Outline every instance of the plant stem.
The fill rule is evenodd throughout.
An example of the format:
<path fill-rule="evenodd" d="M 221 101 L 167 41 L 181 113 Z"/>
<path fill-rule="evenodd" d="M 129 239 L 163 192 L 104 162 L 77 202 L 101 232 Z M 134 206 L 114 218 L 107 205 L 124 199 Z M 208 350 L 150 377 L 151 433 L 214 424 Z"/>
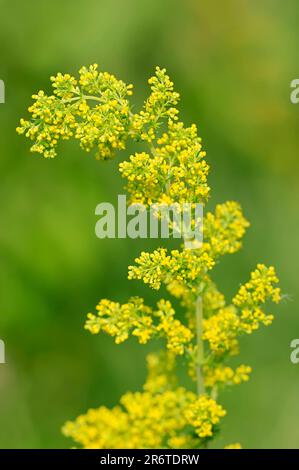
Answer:
<path fill-rule="evenodd" d="M 100 97 L 89 95 L 80 95 L 69 99 L 63 100 L 62 99 L 62 103 L 66 104 L 71 102 L 78 101 L 83 99 L 84 100 L 92 100 L 102 102 Z"/>
<path fill-rule="evenodd" d="M 197 381 L 197 391 L 198 395 L 199 395 L 205 392 L 204 381 L 202 371 L 202 365 L 204 358 L 204 351 L 202 338 L 203 326 L 203 313 L 202 298 L 199 296 L 196 301 L 195 311 L 196 315 L 196 323 L 197 345 L 196 371 Z"/>

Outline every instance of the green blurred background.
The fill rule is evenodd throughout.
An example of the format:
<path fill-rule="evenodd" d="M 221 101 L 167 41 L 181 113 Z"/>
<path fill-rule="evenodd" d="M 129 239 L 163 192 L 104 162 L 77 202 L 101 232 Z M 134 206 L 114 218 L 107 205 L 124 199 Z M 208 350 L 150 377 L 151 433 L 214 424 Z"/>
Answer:
<path fill-rule="evenodd" d="M 275 309 L 276 319 L 273 326 L 243 339 L 240 361 L 251 364 L 254 369 L 251 381 L 223 394 L 221 400 L 229 410 L 218 446 L 239 440 L 247 448 L 299 448 L 299 367 L 290 363 L 290 340 L 299 337 L 298 290 L 299 191 L 298 187 L 299 107 L 290 103 L 290 81 L 299 77 L 298 44 L 299 6 L 297 0 L 239 0 L 215 1 L 141 0 L 32 1 L 0 1 L 0 78 L 6 82 L 6 104 L 0 106 L 1 223 L 0 236 L 0 336 L 6 343 L 7 364 L 0 366 L 0 448 L 28 448 L 70 447 L 71 443 L 60 434 L 61 425 L 92 406 L 115 404 L 124 391 L 140 389 L 145 375 L 145 353 L 157 347 L 154 343 L 142 348 L 133 341 L 115 347 L 113 340 L 103 335 L 93 337 L 83 329 L 85 316 L 103 296 L 122 301 L 131 295 L 144 295 L 149 303 L 158 297 L 139 283 L 126 281 L 127 267 L 142 248 L 151 248 L 151 243 L 128 240 L 98 240 L 94 233 L 96 203 L 103 201 L 115 201 L 116 193 L 122 193 L 122 182 L 117 170 L 118 161 L 99 163 L 79 149 L 77 143 L 61 144 L 58 159 L 49 161 L 29 153 L 29 142 L 16 135 L 15 127 L 31 101 L 31 94 L 40 89 L 49 90 L 49 76 L 59 71 L 75 73 L 81 66 L 96 62 L 100 67 L 135 85 L 135 99 L 138 104 L 147 94 L 147 80 L 156 65 L 166 67 L 181 94 L 182 115 L 187 123 L 196 122 L 204 141 L 211 167 L 211 207 L 230 198 L 240 201 L 252 225 L 240 253 L 224 259 L 214 272 L 220 287 L 230 297 L 257 262 L 275 264 L 283 287 L 289 299 Z"/>

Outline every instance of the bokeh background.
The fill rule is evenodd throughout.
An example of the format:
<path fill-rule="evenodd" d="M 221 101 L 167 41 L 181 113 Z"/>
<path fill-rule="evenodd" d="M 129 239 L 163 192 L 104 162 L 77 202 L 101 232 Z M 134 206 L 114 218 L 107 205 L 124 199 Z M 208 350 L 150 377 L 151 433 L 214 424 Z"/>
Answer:
<path fill-rule="evenodd" d="M 299 191 L 298 185 L 299 107 L 290 103 L 290 81 L 299 77 L 298 44 L 299 9 L 297 0 L 229 0 L 222 2 L 211 0 L 141 0 L 32 1 L 1 0 L 0 5 L 0 78 L 6 82 L 6 104 L 0 106 L 0 187 L 1 213 L 0 236 L 0 336 L 6 343 L 7 364 L 0 366 L 0 448 L 41 448 L 68 447 L 72 444 L 60 434 L 63 422 L 99 404 L 114 405 L 124 391 L 140 389 L 145 376 L 145 354 L 158 346 L 152 343 L 144 349 L 133 340 L 116 347 L 112 339 L 102 335 L 93 337 L 83 329 L 85 317 L 102 297 L 123 301 L 130 295 L 144 295 L 149 303 L 158 297 L 139 283 L 126 281 L 127 267 L 142 248 L 151 248 L 151 242 L 127 240 L 98 240 L 94 233 L 96 203 L 114 200 L 117 193 L 122 193 L 122 182 L 117 170 L 118 160 L 127 156 L 125 152 L 115 161 L 100 163 L 79 149 L 77 143 L 63 143 L 56 161 L 48 161 L 29 153 L 29 142 L 15 134 L 15 127 L 31 101 L 31 94 L 40 89 L 49 90 L 49 76 L 59 71 L 75 73 L 81 66 L 96 62 L 100 67 L 135 85 L 136 104 L 147 96 L 147 80 L 156 65 L 166 67 L 181 94 L 182 115 L 186 123 L 196 122 L 204 141 L 211 167 L 212 196 L 209 207 L 231 198 L 240 201 L 251 223 L 242 252 L 224 259 L 215 272 L 215 277 L 229 298 L 258 262 L 274 264 L 280 277 L 283 291 L 288 297 L 275 311 L 276 319 L 272 327 L 242 339 L 241 361 L 254 367 L 251 381 L 223 394 L 220 401 L 229 409 L 218 444 L 240 441 L 247 448 L 299 448 L 299 367 L 290 363 L 290 341 L 299 337 L 298 289 Z"/>

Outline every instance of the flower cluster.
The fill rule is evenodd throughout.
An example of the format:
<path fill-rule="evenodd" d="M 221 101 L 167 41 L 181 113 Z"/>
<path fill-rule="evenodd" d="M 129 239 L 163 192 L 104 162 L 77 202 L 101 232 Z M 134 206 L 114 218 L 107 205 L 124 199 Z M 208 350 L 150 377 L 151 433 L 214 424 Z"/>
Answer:
<path fill-rule="evenodd" d="M 121 343 L 128 339 L 130 333 L 138 338 L 140 344 L 145 344 L 153 337 L 162 337 L 166 339 L 167 343 L 167 348 L 175 354 L 182 355 L 187 345 L 191 342 L 193 335 L 190 329 L 182 324 L 179 320 L 175 318 L 175 312 L 170 302 L 162 299 L 158 302 L 156 311 L 145 305 L 143 299 L 135 297 L 130 299 L 128 303 L 122 304 L 104 299 L 100 301 L 96 308 L 98 313 L 97 315 L 90 313 L 88 314 L 85 328 L 93 334 L 97 334 L 102 331 L 114 337 L 117 344 Z"/>
<path fill-rule="evenodd" d="M 96 148 L 98 158 L 106 158 L 111 157 L 116 149 L 124 149 L 132 119 L 129 102 L 127 97 L 132 94 L 132 87 L 117 79 L 112 74 L 98 72 L 97 65 L 93 65 L 88 68 L 84 67 L 79 71 L 79 80 L 68 74 L 64 75 L 60 73 L 51 78 L 54 94 L 48 96 L 42 90 L 33 96 L 34 102 L 28 109 L 32 116 L 31 121 L 21 119 L 20 126 L 17 130 L 19 134 L 24 134 L 34 142 L 30 151 L 41 153 L 46 157 L 56 157 L 56 149 L 59 139 L 67 140 L 73 137 L 79 140 L 81 147 L 87 151 Z"/>
<path fill-rule="evenodd" d="M 165 118 L 175 120 L 177 119 L 178 110 L 176 108 L 179 98 L 179 94 L 174 91 L 174 84 L 166 73 L 166 69 L 162 69 L 156 67 L 155 75 L 148 80 L 151 87 L 151 93 L 149 97 L 145 102 L 143 108 L 139 113 L 134 115 L 133 120 L 133 136 L 134 136 L 150 143 L 157 137 L 157 132 L 161 126 Z"/>
<path fill-rule="evenodd" d="M 105 407 L 90 410 L 84 415 L 79 416 L 74 422 L 67 422 L 62 430 L 65 435 L 73 438 L 76 443 L 85 448 L 109 449 L 114 448 L 170 448 L 174 446 L 179 447 L 190 447 L 191 436 L 187 432 L 188 420 L 185 414 L 186 406 L 194 398 L 194 394 L 181 388 L 157 394 L 146 392 L 127 393 L 121 398 L 120 405 L 110 410 Z M 202 426 L 204 429 L 205 423 L 209 419 L 205 419 Z M 199 438 L 196 444 L 200 446 Z"/>
<path fill-rule="evenodd" d="M 147 368 L 148 372 L 146 381 L 143 387 L 144 390 L 150 392 L 154 394 L 173 389 L 177 387 L 177 378 L 175 373 L 176 365 L 176 355 L 172 352 L 168 350 L 162 350 L 157 353 L 151 353 L 147 355 Z"/>
<path fill-rule="evenodd" d="M 269 325 L 274 317 L 263 310 L 268 301 L 280 302 L 280 293 L 274 268 L 260 264 L 228 305 L 211 276 L 211 271 L 222 255 L 236 253 L 240 248 L 248 224 L 237 201 L 217 205 L 214 213 L 208 212 L 203 219 L 204 237 L 202 245 L 168 251 L 164 246 L 151 252 L 142 252 L 129 269 L 129 279 L 141 280 L 156 291 L 163 285 L 180 303 L 178 315 L 168 300 L 160 299 L 155 307 L 147 306 L 142 298 L 134 297 L 123 304 L 105 299 L 96 306 L 97 314 L 88 313 L 85 328 L 93 334 L 104 332 L 113 337 L 116 343 L 122 343 L 133 334 L 142 345 L 156 338 L 162 338 L 167 345 L 161 353 L 151 353 L 148 357 L 148 375 L 142 392 L 126 393 L 121 399 L 119 405 L 111 409 L 104 407 L 93 409 L 64 426 L 63 431 L 66 436 L 72 437 L 79 446 L 91 448 L 195 448 L 206 447 L 219 428 L 221 419 L 227 412 L 215 401 L 221 388 L 248 381 L 251 370 L 250 366 L 242 365 L 233 370 L 226 362 L 239 352 L 239 335 L 252 333 L 262 325 Z M 99 72 L 96 65 L 80 68 L 78 78 L 60 73 L 52 78 L 53 93 L 48 95 L 41 91 L 33 95 L 34 103 L 30 106 L 31 120 L 22 120 L 17 131 L 33 141 L 31 150 L 54 158 L 59 140 L 77 139 L 85 151 L 96 149 L 98 159 L 111 158 L 117 149 L 124 149 L 129 138 L 140 143 L 141 148 L 119 165 L 120 174 L 126 180 L 131 202 L 136 203 L 180 206 L 187 202 L 193 209 L 198 203 L 205 204 L 210 192 L 208 181 L 209 164 L 195 125 L 187 127 L 179 120 L 177 107 L 179 96 L 165 70 L 157 67 L 154 76 L 148 81 L 151 87 L 150 94 L 139 112 L 133 113 L 129 100 L 133 88 L 106 72 Z M 181 356 L 197 386 L 197 393 L 178 385 L 176 366 Z M 240 449 L 240 443 L 225 446 L 229 449 Z M 168 219 L 169 228 L 175 228 Z"/>
<path fill-rule="evenodd" d="M 250 366 L 242 365 L 238 366 L 234 371 L 231 367 L 221 365 L 214 367 L 207 366 L 207 365 L 203 367 L 203 372 L 205 380 L 205 385 L 207 389 L 212 389 L 216 386 L 220 386 L 237 385 L 241 383 L 249 380 L 249 377 L 252 370 Z"/>
<path fill-rule="evenodd" d="M 165 380 L 162 368 L 163 364 L 162 360 L 165 356 L 151 356 L 148 361 L 150 365 L 149 375 L 143 392 L 127 393 L 121 398 L 119 406 L 109 409 L 103 406 L 97 409 L 91 409 L 84 415 L 79 416 L 74 422 L 67 422 L 63 428 L 63 433 L 67 436 L 72 437 L 76 443 L 85 448 L 99 448 L 103 449 L 120 448 L 198 448 L 203 446 L 207 439 L 211 438 L 216 430 L 221 418 L 225 416 L 225 410 L 211 398 L 205 395 L 197 397 L 195 393 L 189 391 L 182 387 L 170 386 L 171 382 Z M 173 360 L 170 359 L 170 374 L 173 367 Z"/>
<path fill-rule="evenodd" d="M 280 288 L 274 287 L 278 280 L 273 267 L 268 268 L 263 265 L 259 264 L 256 270 L 252 272 L 250 281 L 240 287 L 239 291 L 233 299 L 232 304 L 221 309 L 214 315 L 204 321 L 204 326 L 203 339 L 209 342 L 210 349 L 214 352 L 222 353 L 229 350 L 233 351 L 236 345 L 237 337 L 243 333 L 249 334 L 258 329 L 261 324 L 270 325 L 273 319 L 273 315 L 266 314 L 261 308 L 268 300 L 272 300 L 277 304 L 280 299 Z"/>
<path fill-rule="evenodd" d="M 232 305 L 221 309 L 214 315 L 209 318 L 204 320 L 203 324 L 204 328 L 202 337 L 204 341 L 208 341 L 210 349 L 215 353 L 222 353 L 226 351 L 235 351 L 237 341 L 237 337 L 239 329 L 239 318 L 236 310 Z"/>
<path fill-rule="evenodd" d="M 192 203 L 200 203 L 206 201 L 210 190 L 207 181 L 209 167 L 204 158 L 206 154 L 203 150 L 201 140 L 197 134 L 197 129 L 195 125 L 185 129 L 182 122 L 174 122 L 171 118 L 168 122 L 168 130 L 158 139 L 155 147 L 151 146 L 151 154 L 143 152 L 131 156 L 129 161 L 121 162 L 120 169 L 122 176 L 128 180 L 127 189 L 131 197 L 131 202 L 139 202 L 146 205 L 154 202 L 159 204 Z"/>
<path fill-rule="evenodd" d="M 245 285 L 241 286 L 237 294 L 233 299 L 232 303 L 241 310 L 241 319 L 240 317 L 241 328 L 248 333 L 250 333 L 258 328 L 261 323 L 267 326 L 272 323 L 273 315 L 268 315 L 263 312 L 261 308 L 261 305 L 265 304 L 267 300 L 271 300 L 277 304 L 280 300 L 280 289 L 274 286 L 279 282 L 273 266 L 268 268 L 261 264 L 258 264 L 257 269 L 251 273 L 251 279 Z"/>
<path fill-rule="evenodd" d="M 186 411 L 186 415 L 189 422 L 194 427 L 197 434 L 200 438 L 205 438 L 213 436 L 213 433 L 215 429 L 215 426 L 219 424 L 221 418 L 225 416 L 226 412 L 221 405 L 219 405 L 211 398 L 206 395 L 200 395 L 194 402 L 190 404 Z"/>
<path fill-rule="evenodd" d="M 138 337 L 140 343 L 144 344 L 150 339 L 154 332 L 152 313 L 152 309 L 144 304 L 143 299 L 135 297 L 129 300 L 129 302 L 125 304 L 121 304 L 103 298 L 96 307 L 97 315 L 90 313 L 87 316 L 85 327 L 88 330 L 93 334 L 97 334 L 102 331 L 114 337 L 117 345 L 127 340 L 131 331 L 134 336 Z"/>
<path fill-rule="evenodd" d="M 157 331 L 161 334 L 167 338 L 167 348 L 174 353 L 180 355 L 184 354 L 186 348 L 189 344 L 193 337 L 193 333 L 177 319 L 175 317 L 175 312 L 171 306 L 170 301 L 161 300 L 158 302 L 158 306 L 159 310 L 155 313 L 159 319 L 159 323 L 157 326 Z"/>
<path fill-rule="evenodd" d="M 142 279 L 144 283 L 155 289 L 159 289 L 162 283 L 167 285 L 175 281 L 181 282 L 192 290 L 196 290 L 200 280 L 204 274 L 214 266 L 214 261 L 204 249 L 184 250 L 172 250 L 168 256 L 167 249 L 160 248 L 151 253 L 142 252 L 140 256 L 134 260 L 138 266 L 129 266 L 129 279 Z"/>
<path fill-rule="evenodd" d="M 204 224 L 204 228 L 205 240 L 209 243 L 211 254 L 214 258 L 228 253 L 230 254 L 234 253 L 241 248 L 241 240 L 245 233 L 246 228 L 250 225 L 244 217 L 240 206 L 237 202 L 229 201 L 223 204 L 218 204 L 216 207 L 215 213 L 207 213 Z"/>
<path fill-rule="evenodd" d="M 224 447 L 226 449 L 242 449 L 242 447 L 240 443 L 233 443 L 231 444 L 230 444 Z"/>

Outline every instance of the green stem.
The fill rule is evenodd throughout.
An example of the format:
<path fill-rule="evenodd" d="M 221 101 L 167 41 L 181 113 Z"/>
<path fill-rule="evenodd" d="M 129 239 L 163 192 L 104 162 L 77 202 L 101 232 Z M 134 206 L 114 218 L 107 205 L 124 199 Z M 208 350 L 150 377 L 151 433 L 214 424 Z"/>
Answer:
<path fill-rule="evenodd" d="M 92 100 L 102 102 L 100 97 L 88 95 L 82 95 L 82 98 L 86 100 Z"/>
<path fill-rule="evenodd" d="M 202 366 L 204 358 L 204 352 L 202 336 L 203 330 L 203 313 L 202 298 L 199 296 L 196 301 L 195 311 L 196 315 L 196 325 L 197 347 L 196 369 L 197 385 L 197 391 L 198 395 L 199 395 L 205 392 L 204 381 L 202 370 Z"/>
<path fill-rule="evenodd" d="M 66 100 L 62 100 L 62 103 L 65 104 L 76 101 L 82 100 L 92 100 L 102 102 L 100 97 L 89 95 L 80 95 Z"/>

